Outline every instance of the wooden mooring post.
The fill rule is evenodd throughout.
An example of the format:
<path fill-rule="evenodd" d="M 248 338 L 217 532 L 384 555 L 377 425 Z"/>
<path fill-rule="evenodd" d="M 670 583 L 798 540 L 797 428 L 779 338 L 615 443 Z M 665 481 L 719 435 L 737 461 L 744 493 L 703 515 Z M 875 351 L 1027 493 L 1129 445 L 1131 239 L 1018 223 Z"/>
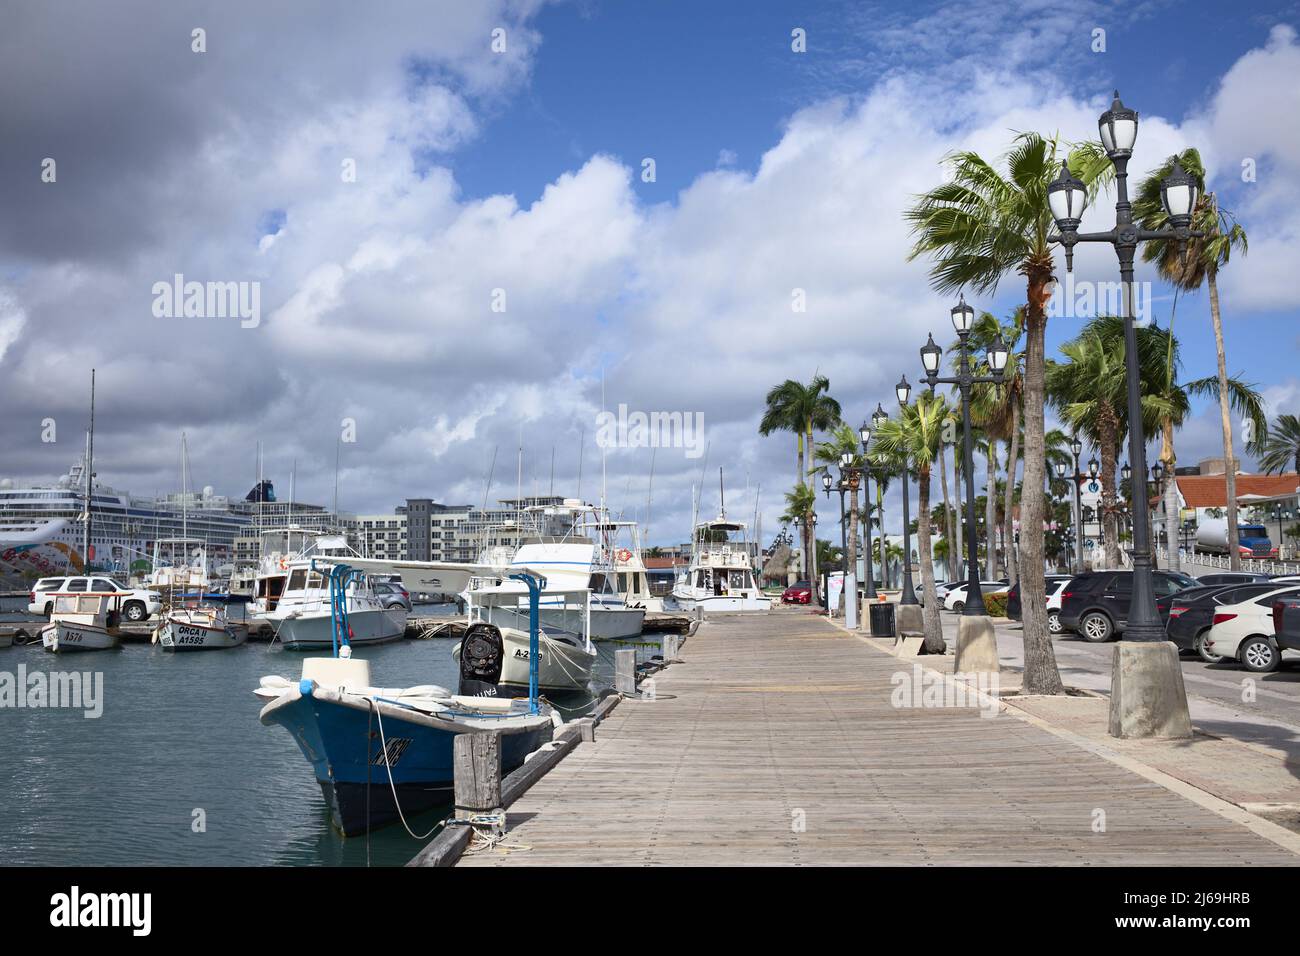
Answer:
<path fill-rule="evenodd" d="M 615 690 L 620 694 L 631 697 L 636 697 L 636 653 L 634 649 L 622 649 L 615 651 Z"/>
<path fill-rule="evenodd" d="M 662 659 L 665 665 L 676 660 L 679 652 L 679 636 L 675 634 L 664 634 L 662 642 Z"/>
<path fill-rule="evenodd" d="M 466 820 L 476 814 L 489 812 L 502 807 L 500 734 L 492 733 L 461 733 L 454 738 L 454 790 L 455 812 L 457 820 Z"/>

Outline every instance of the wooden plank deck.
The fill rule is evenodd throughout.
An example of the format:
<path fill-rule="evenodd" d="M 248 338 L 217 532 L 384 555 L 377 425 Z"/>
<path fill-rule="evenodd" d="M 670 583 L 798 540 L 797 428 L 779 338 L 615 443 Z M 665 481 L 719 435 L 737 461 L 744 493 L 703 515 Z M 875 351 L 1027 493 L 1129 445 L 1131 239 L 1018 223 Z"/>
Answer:
<path fill-rule="evenodd" d="M 508 810 L 507 848 L 467 854 L 458 865 L 988 865 L 1212 865 L 1295 864 L 1297 857 L 1268 840 L 1141 777 L 1013 716 L 982 717 L 976 709 L 894 709 L 890 676 L 913 665 L 881 652 L 809 614 L 775 612 L 763 617 L 711 618 L 683 648 L 683 661 L 657 676 L 655 701 L 627 701 L 600 727 L 596 741 L 579 747 Z M 1105 812 L 1105 833 L 1093 832 L 1096 809 Z"/>

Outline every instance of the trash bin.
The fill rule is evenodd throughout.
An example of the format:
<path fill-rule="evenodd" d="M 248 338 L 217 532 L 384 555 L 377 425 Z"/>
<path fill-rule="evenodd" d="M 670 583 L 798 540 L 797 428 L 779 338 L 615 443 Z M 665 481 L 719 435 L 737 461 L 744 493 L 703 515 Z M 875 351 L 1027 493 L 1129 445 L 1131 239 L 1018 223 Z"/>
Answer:
<path fill-rule="evenodd" d="M 873 637 L 896 637 L 895 606 L 892 602 L 876 602 L 869 605 L 869 614 L 870 632 Z"/>

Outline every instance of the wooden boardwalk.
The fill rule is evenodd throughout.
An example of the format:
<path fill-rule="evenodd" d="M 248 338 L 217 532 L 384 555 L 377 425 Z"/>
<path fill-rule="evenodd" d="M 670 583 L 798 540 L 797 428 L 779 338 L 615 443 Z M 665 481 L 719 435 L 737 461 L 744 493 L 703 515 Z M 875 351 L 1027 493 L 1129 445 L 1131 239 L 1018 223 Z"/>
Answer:
<path fill-rule="evenodd" d="M 894 709 L 890 676 L 913 667 L 805 613 L 710 619 L 684 647 L 683 661 L 657 676 L 655 701 L 625 701 L 601 726 L 594 744 L 586 742 L 509 809 L 506 848 L 469 854 L 458 865 L 987 865 L 1212 865 L 1295 864 L 1296 856 L 1242 827 L 1090 752 L 1008 714 L 983 718 L 976 709 Z M 1093 831 L 1100 810 L 1105 816 L 1105 832 Z"/>

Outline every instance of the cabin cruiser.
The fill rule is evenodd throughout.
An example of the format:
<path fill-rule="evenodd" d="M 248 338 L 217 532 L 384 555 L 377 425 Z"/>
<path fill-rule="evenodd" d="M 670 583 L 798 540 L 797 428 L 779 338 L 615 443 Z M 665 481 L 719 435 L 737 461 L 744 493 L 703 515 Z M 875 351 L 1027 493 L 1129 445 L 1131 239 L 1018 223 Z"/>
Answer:
<path fill-rule="evenodd" d="M 673 589 L 672 596 L 678 607 L 686 611 L 701 609 L 707 612 L 767 612 L 771 606 L 771 599 L 763 595 L 756 583 L 753 562 L 753 549 L 747 539 L 745 523 L 728 520 L 725 515 L 696 525 L 692 542 L 692 555 L 689 567 Z"/>
<path fill-rule="evenodd" d="M 336 643 L 339 617 L 335 598 L 346 602 L 346 625 L 349 642 L 355 646 L 384 643 L 401 639 L 405 634 L 408 612 L 404 606 L 384 607 L 368 575 L 357 574 L 341 585 L 331 580 L 332 559 L 309 557 L 288 562 L 286 580 L 273 609 L 266 611 L 261 617 L 273 630 L 278 641 L 287 649 L 307 649 L 329 647 Z"/>

